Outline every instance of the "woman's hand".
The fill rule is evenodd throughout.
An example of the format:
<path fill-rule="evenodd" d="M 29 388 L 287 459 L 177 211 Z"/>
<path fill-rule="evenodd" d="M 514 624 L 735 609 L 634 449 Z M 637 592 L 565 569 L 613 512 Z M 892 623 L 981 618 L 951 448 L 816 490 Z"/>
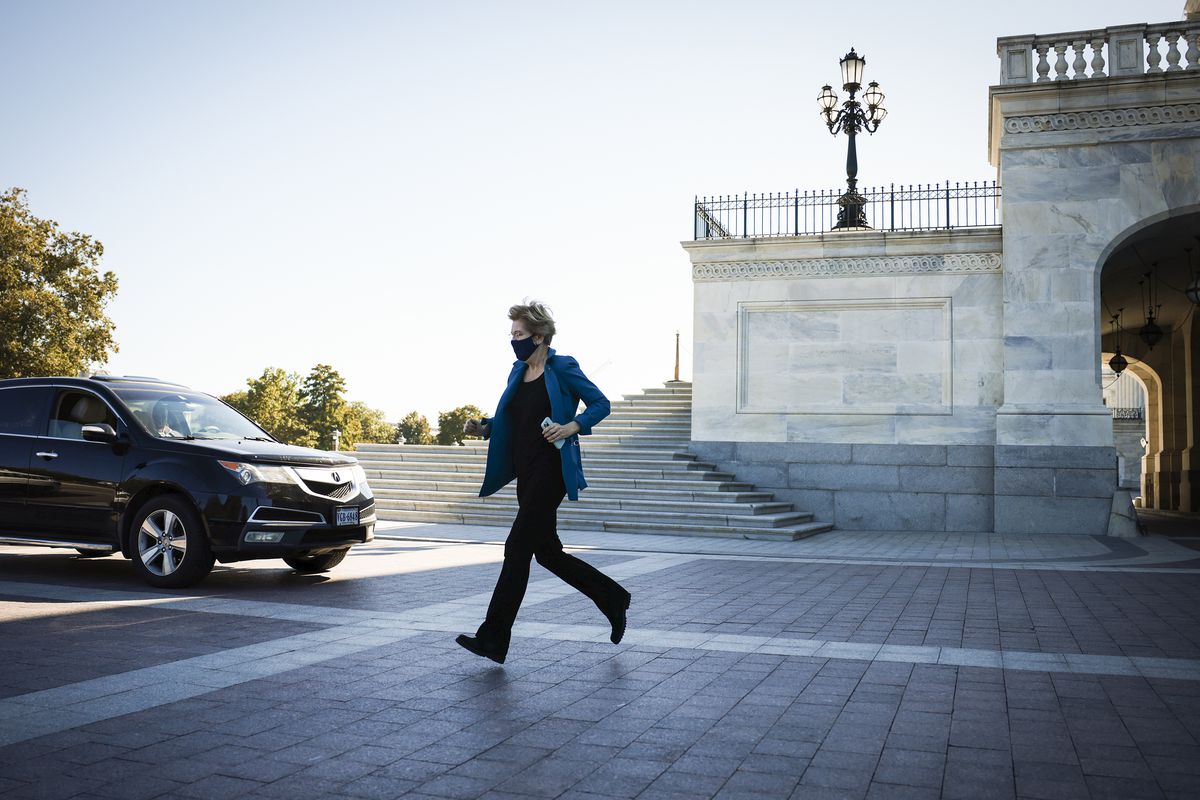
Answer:
<path fill-rule="evenodd" d="M 572 421 L 564 425 L 552 424 L 543 429 L 543 435 L 546 440 L 551 443 L 567 438 L 578 433 L 581 429 L 579 423 Z"/>
<path fill-rule="evenodd" d="M 468 419 L 463 427 L 464 434 L 472 436 L 480 436 L 484 435 L 484 426 L 480 424 L 480 420 L 476 419 Z"/>

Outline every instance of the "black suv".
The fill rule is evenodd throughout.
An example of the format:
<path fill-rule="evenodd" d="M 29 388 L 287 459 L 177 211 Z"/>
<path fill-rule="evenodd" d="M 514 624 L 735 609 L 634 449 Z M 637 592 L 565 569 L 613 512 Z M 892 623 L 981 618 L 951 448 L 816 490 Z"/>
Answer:
<path fill-rule="evenodd" d="M 371 541 L 375 522 L 374 500 L 362 468 L 352 456 L 281 444 L 254 423 L 214 397 L 154 379 L 96 376 L 89 378 L 35 378 L 0 380 L 0 543 L 76 548 L 83 555 L 106 555 L 119 550 L 148 582 L 159 587 L 184 587 L 205 578 L 216 559 L 224 563 L 250 559 L 281 558 L 296 571 L 323 572 L 340 562 L 353 544 Z"/>

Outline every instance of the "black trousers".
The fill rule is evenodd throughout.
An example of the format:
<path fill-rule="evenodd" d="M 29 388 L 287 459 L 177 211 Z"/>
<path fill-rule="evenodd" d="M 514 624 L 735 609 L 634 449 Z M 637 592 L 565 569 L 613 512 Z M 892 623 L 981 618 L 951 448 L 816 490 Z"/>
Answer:
<path fill-rule="evenodd" d="M 535 467 L 517 478 L 518 513 L 505 544 L 503 565 L 484 621 L 477 631 L 476 637 L 507 652 L 513 626 L 527 587 L 532 559 L 593 601 L 603 613 L 623 606 L 628 597 L 627 591 L 616 582 L 585 561 L 564 552 L 556 528 L 557 509 L 566 495 L 558 459 L 555 452 L 555 458 L 542 467 Z"/>

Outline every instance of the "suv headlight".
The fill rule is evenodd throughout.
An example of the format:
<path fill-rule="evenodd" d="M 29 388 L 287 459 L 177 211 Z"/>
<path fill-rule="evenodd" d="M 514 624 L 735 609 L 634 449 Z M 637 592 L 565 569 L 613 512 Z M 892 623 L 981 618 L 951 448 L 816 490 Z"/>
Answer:
<path fill-rule="evenodd" d="M 246 485 L 257 482 L 266 483 L 295 483 L 291 473 L 288 467 L 260 465 L 241 462 L 217 461 L 220 465 L 233 474 L 241 484 Z"/>
<path fill-rule="evenodd" d="M 367 497 L 374 497 L 369 485 L 365 470 L 360 464 L 356 464 L 353 471 L 354 480 L 355 484 L 358 488 L 359 492 Z"/>

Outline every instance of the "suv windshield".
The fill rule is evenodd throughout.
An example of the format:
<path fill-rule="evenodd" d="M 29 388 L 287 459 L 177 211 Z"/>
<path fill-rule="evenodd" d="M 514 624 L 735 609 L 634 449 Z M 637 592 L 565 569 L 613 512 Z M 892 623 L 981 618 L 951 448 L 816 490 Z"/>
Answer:
<path fill-rule="evenodd" d="M 114 387 L 114 391 L 148 432 L 160 438 L 231 439 L 257 438 L 271 440 L 268 434 L 245 417 L 217 399 L 207 395 L 186 391 Z"/>

